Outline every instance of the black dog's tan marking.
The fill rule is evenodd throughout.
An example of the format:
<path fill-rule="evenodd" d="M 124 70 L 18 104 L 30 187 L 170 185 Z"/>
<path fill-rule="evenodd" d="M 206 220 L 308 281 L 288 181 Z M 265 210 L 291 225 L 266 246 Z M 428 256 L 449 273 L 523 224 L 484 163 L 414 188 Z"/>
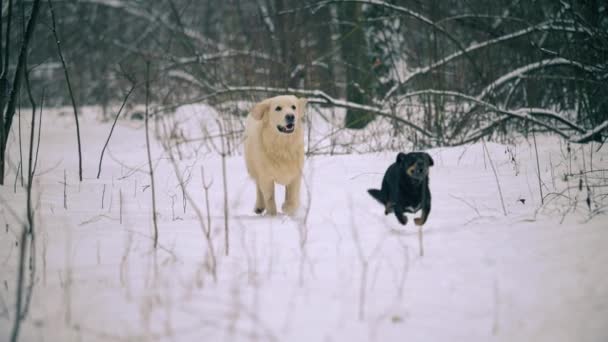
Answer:
<path fill-rule="evenodd" d="M 429 168 L 434 165 L 433 159 L 427 153 L 421 152 L 413 152 L 407 154 L 399 153 L 397 157 L 396 162 L 389 166 L 384 176 L 381 189 L 369 189 L 368 192 L 372 197 L 385 206 L 385 214 L 394 213 L 400 223 L 404 225 L 408 222 L 404 212 L 415 213 L 422 209 L 421 217 L 413 219 L 416 225 L 423 225 L 426 221 L 429 215 L 431 207 L 431 196 L 428 184 L 429 180 L 428 176 Z"/>

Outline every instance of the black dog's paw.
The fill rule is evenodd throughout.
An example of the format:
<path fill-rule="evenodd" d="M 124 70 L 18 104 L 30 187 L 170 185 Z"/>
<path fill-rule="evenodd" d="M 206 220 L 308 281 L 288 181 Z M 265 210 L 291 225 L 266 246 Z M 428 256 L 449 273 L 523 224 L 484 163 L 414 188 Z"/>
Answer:
<path fill-rule="evenodd" d="M 408 220 L 407 216 L 406 215 L 402 213 L 400 214 L 396 212 L 395 215 L 397 219 L 402 225 L 406 225 Z"/>
<path fill-rule="evenodd" d="M 388 201 L 385 206 L 385 215 L 387 215 L 393 212 L 394 208 L 394 204 L 392 202 Z"/>
<path fill-rule="evenodd" d="M 262 214 L 264 212 L 265 208 L 254 208 L 255 215 L 256 214 Z"/>

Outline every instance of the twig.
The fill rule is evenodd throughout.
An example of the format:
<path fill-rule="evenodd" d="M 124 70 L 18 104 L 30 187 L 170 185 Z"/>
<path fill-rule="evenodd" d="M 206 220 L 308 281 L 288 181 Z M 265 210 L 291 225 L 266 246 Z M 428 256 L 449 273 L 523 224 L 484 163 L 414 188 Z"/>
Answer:
<path fill-rule="evenodd" d="M 366 289 L 367 287 L 367 277 L 369 266 L 369 260 L 365 256 L 358 232 L 352 213 L 352 202 L 349 198 L 350 220 L 351 220 L 350 225 L 352 235 L 355 245 L 357 253 L 358 258 L 362 268 L 361 279 L 359 293 L 358 320 L 363 321 L 365 317 Z"/>
<path fill-rule="evenodd" d="M 130 90 L 129 90 L 122 103 L 121 106 L 116 115 L 110 131 L 108 135 L 107 139 L 101 152 L 98 169 L 97 180 L 98 178 L 99 180 L 102 167 L 103 156 L 108 145 L 112 134 L 118 119 L 129 97 L 135 88 L 135 85 L 133 85 Z"/>
<path fill-rule="evenodd" d="M 104 209 L 104 203 L 106 187 L 106 184 L 103 184 L 102 196 L 101 203 L 101 209 Z"/>
<path fill-rule="evenodd" d="M 32 171 L 32 178 L 36 172 L 38 159 L 40 145 L 41 137 L 41 130 L 42 116 L 44 103 L 45 95 L 45 88 L 43 88 L 41 97 L 40 110 L 38 124 L 38 129 L 37 144 L 35 156 L 34 161 L 34 165 Z"/>
<path fill-rule="evenodd" d="M 541 200 L 541 205 L 544 204 L 544 198 L 542 188 L 542 183 L 540 173 L 540 169 L 538 153 L 537 144 L 534 130 L 532 130 L 533 141 L 534 143 L 535 153 L 537 168 L 537 172 L 539 187 L 540 196 Z"/>
<path fill-rule="evenodd" d="M 225 255 L 229 256 L 229 220 L 228 195 L 227 184 L 226 165 L 226 161 L 225 140 L 224 135 L 223 126 L 219 119 L 217 121 L 220 130 L 221 136 L 221 152 L 222 168 L 223 190 L 223 200 L 224 217 L 225 239 Z"/>
<path fill-rule="evenodd" d="M 217 279 L 217 264 L 213 242 L 211 235 L 211 228 L 206 229 L 203 214 L 190 195 L 190 194 L 185 188 L 185 184 L 181 173 L 168 143 L 164 139 L 162 145 L 168 156 L 178 182 L 178 186 L 182 187 L 182 191 L 195 213 L 199 222 L 209 252 L 210 262 L 210 272 L 215 282 Z M 171 136 L 164 124 L 162 125 L 163 131 L 163 136 L 167 138 Z"/>
<path fill-rule="evenodd" d="M 423 233 L 422 225 L 419 225 L 421 226 L 418 226 L 418 232 L 419 248 L 419 252 L 421 257 L 425 256 L 424 255 L 423 235 Z"/>
<path fill-rule="evenodd" d="M 154 248 L 156 248 L 158 244 L 158 230 L 156 208 L 155 188 L 154 175 L 154 170 L 152 165 L 152 161 L 150 145 L 149 132 L 149 113 L 148 109 L 149 105 L 149 74 L 150 62 L 146 60 L 146 89 L 145 112 L 145 132 L 147 155 L 148 158 L 149 174 L 151 182 L 152 204 L 152 213 L 154 229 Z"/>
<path fill-rule="evenodd" d="M 66 171 L 64 168 L 64 172 L 63 193 L 63 199 L 64 209 L 67 210 L 67 178 Z"/>
<path fill-rule="evenodd" d="M 212 179 L 211 182 L 207 184 L 206 180 L 205 180 L 204 167 L 205 166 L 201 165 L 201 173 L 202 183 L 204 191 L 205 197 L 205 201 L 207 217 L 207 229 L 206 233 L 208 237 L 210 237 L 211 229 L 211 217 L 210 213 L 209 194 L 209 190 L 213 183 Z"/>
<path fill-rule="evenodd" d="M 123 201 L 122 189 L 119 189 L 119 221 L 121 225 L 122 225 Z"/>
<path fill-rule="evenodd" d="M 489 160 L 490 165 L 493 171 L 495 178 L 499 194 L 504 215 L 507 216 L 507 213 L 500 184 L 496 169 L 490 155 L 484 140 L 482 138 L 482 143 L 484 150 L 486 153 Z"/>
<path fill-rule="evenodd" d="M 16 193 L 17 183 L 19 176 L 20 171 L 22 168 L 21 169 L 22 164 L 22 160 L 20 160 L 18 164 L 18 167 L 16 171 L 14 185 L 14 193 Z"/>
<path fill-rule="evenodd" d="M 33 235 L 33 218 L 31 204 L 31 194 L 33 174 L 32 170 L 33 168 L 33 149 L 35 132 L 36 124 L 35 116 L 37 107 L 32 94 L 31 89 L 29 78 L 29 73 L 27 70 L 27 60 L 25 63 L 26 71 L 25 69 L 24 79 L 29 100 L 31 104 L 32 109 L 31 124 L 30 134 L 29 149 L 28 161 L 27 184 L 27 219 L 29 227 L 29 234 Z"/>
<path fill-rule="evenodd" d="M 16 299 L 15 318 L 13 328 L 11 334 L 11 342 L 17 342 L 20 328 L 20 324 L 22 320 L 21 316 L 21 312 L 23 292 L 23 283 L 25 263 L 25 250 L 27 235 L 28 228 L 24 226 L 21 237 L 19 254 L 18 265 L 18 274 L 16 292 Z"/>
<path fill-rule="evenodd" d="M 18 130 L 19 150 L 21 168 L 20 173 L 18 172 L 20 175 L 21 183 L 21 187 L 24 187 L 25 181 L 24 183 L 23 162 L 23 155 L 21 125 L 21 99 L 19 100 L 18 119 Z M 2 116 L 1 110 L 0 112 L 0 116 Z"/>

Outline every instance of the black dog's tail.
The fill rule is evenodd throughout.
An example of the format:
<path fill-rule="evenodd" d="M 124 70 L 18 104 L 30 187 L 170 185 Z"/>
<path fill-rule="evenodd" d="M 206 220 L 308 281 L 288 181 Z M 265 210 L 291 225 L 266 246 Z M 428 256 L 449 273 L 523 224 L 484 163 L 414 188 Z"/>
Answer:
<path fill-rule="evenodd" d="M 368 193 L 381 204 L 386 205 L 386 199 L 384 195 L 380 190 L 376 189 L 367 189 Z"/>

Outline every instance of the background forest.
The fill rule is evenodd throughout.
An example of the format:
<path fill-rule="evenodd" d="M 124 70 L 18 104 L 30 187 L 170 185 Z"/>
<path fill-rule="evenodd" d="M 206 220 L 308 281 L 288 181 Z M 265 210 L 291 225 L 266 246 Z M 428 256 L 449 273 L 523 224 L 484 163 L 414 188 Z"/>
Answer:
<path fill-rule="evenodd" d="M 599 0 L 0 0 L 0 341 L 256 341 L 608 341 L 608 229 L 608 18 L 608 3 Z M 253 105 L 278 93 L 307 98 L 300 210 L 293 215 L 256 215 L 253 210 L 256 188 L 246 169 L 242 154 L 245 120 Z M 397 152 L 424 151 L 435 160 L 428 179 L 433 209 L 424 226 L 398 224 L 365 190 L 379 187 Z M 277 202 L 282 203 L 283 189 L 277 185 Z"/>

